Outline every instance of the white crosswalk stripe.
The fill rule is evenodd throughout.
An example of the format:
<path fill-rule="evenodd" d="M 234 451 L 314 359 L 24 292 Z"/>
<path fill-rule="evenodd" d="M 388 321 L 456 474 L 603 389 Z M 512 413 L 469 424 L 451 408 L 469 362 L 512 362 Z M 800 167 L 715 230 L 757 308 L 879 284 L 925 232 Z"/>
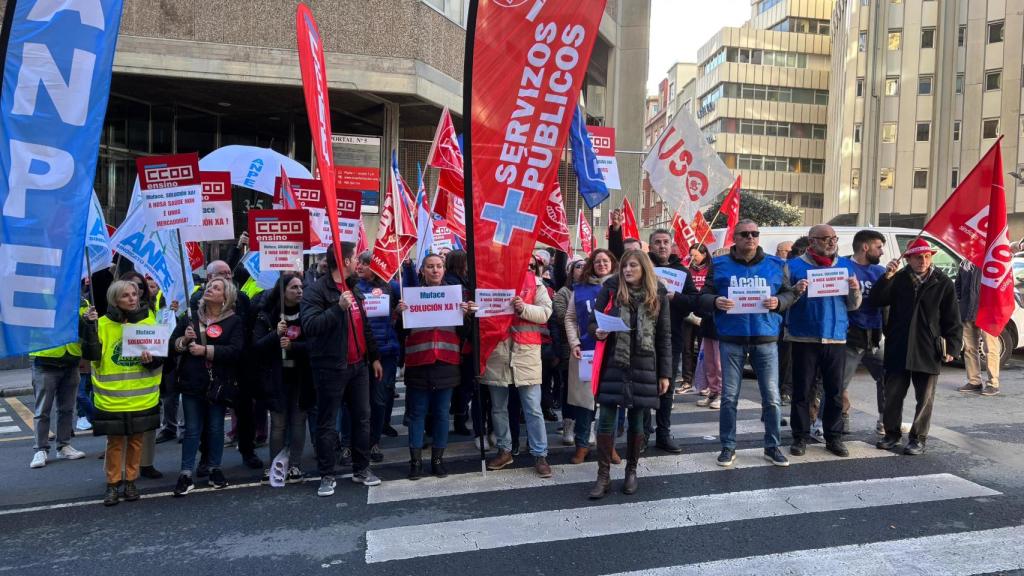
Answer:
<path fill-rule="evenodd" d="M 535 512 L 372 530 L 366 533 L 366 563 L 374 563 L 507 547 L 511 542 L 517 545 L 570 540 L 635 532 L 638 526 L 646 531 L 704 525 L 758 518 L 773 518 L 791 515 L 978 497 L 996 496 L 1001 493 L 949 474 L 887 478 L 797 486 L 588 507 Z"/>
<path fill-rule="evenodd" d="M 941 535 L 799 551 L 660 568 L 616 574 L 612 576 L 702 576 L 710 574 L 728 574 L 732 576 L 778 576 L 836 574 L 859 576 L 903 576 L 908 574 L 958 576 L 1024 569 L 1024 526 L 1012 527 Z"/>
<path fill-rule="evenodd" d="M 0 423 L 8 423 L 13 421 L 13 418 L 10 416 L 0 416 Z"/>
<path fill-rule="evenodd" d="M 404 480 L 386 482 L 368 490 L 367 504 L 447 497 L 460 495 L 590 482 L 595 481 L 597 465 L 595 461 L 577 465 L 552 465 L 553 476 L 548 479 L 539 478 L 531 467 L 491 472 L 484 476 L 478 473 L 451 475 L 446 478 L 426 477 L 416 481 Z M 710 452 L 641 458 L 638 465 L 638 473 L 641 478 L 774 466 L 763 458 L 763 449 L 737 450 L 737 461 L 731 469 L 717 466 L 715 453 Z M 847 442 L 850 457 L 846 461 L 894 456 L 892 452 L 878 450 L 863 442 Z M 791 459 L 792 465 L 797 465 L 838 460 L 819 446 L 811 446 L 805 456 Z M 612 469 L 612 479 L 621 479 L 625 468 L 619 466 Z"/>
<path fill-rule="evenodd" d="M 0 426 L 0 434 L 3 434 L 20 432 L 21 430 L 19 426 Z"/>

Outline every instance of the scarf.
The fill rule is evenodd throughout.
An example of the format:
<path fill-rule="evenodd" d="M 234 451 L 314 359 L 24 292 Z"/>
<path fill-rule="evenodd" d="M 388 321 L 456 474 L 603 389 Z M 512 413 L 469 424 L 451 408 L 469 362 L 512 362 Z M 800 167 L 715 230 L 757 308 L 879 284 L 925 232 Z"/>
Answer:
<path fill-rule="evenodd" d="M 932 267 L 930 267 L 922 274 L 918 274 L 911 269 L 909 270 L 914 290 L 915 299 L 917 298 L 920 288 L 929 278 L 932 271 Z"/>
<path fill-rule="evenodd" d="M 205 300 L 198 305 L 197 314 L 200 322 L 202 326 L 207 326 L 222 321 L 227 318 L 234 315 L 234 311 L 229 309 L 222 309 L 219 315 L 212 317 L 208 315 Z"/>
<path fill-rule="evenodd" d="M 820 255 L 813 250 L 813 248 L 810 248 L 805 252 L 816 265 L 826 267 L 830 267 L 833 265 L 835 258 L 834 256 L 826 256 Z"/>
<path fill-rule="evenodd" d="M 149 313 L 149 309 L 140 301 L 140 307 L 135 310 L 126 312 L 115 306 L 109 306 L 106 315 L 110 320 L 119 323 L 137 323 L 148 317 Z"/>
<path fill-rule="evenodd" d="M 654 346 L 656 318 L 643 308 L 644 294 L 641 289 L 630 286 L 629 291 L 630 301 L 628 306 L 619 306 L 619 314 L 624 323 L 632 329 L 630 333 L 617 335 L 614 356 L 615 364 L 622 368 L 629 368 L 633 345 L 636 346 L 636 351 L 648 355 L 654 355 Z M 629 338 L 629 342 L 625 342 L 619 338 Z"/>

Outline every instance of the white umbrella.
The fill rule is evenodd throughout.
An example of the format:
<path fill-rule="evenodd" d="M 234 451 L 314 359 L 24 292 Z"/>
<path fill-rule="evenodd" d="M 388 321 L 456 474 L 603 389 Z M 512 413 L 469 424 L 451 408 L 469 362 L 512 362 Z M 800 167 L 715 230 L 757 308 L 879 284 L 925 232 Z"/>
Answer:
<path fill-rule="evenodd" d="M 226 171 L 231 173 L 231 184 L 251 189 L 269 195 L 273 195 L 275 178 L 279 176 L 282 166 L 289 178 L 299 178 L 312 179 L 311 173 L 299 163 L 271 149 L 240 145 L 230 145 L 215 150 L 200 160 L 199 165 L 201 171 Z"/>

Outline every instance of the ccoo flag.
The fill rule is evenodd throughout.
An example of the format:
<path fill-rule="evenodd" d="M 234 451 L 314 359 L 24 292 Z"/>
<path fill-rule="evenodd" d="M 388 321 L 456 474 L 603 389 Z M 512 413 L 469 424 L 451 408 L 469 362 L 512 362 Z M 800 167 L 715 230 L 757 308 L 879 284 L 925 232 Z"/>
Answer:
<path fill-rule="evenodd" d="M 77 340 L 81 277 L 90 200 L 109 91 L 113 59 L 122 10 L 122 0 L 94 0 L 87 2 L 8 0 L 0 53 L 5 55 L 0 92 L 0 278 L 0 357 L 18 355 Z"/>

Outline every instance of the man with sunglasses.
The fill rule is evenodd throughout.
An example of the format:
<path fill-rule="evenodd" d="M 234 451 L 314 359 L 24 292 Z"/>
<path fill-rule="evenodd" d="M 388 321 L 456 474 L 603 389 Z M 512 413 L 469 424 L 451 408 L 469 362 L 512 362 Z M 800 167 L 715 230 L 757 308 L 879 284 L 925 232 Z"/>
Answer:
<path fill-rule="evenodd" d="M 838 257 L 838 239 L 833 228 L 823 223 L 811 228 L 809 234 L 810 246 L 803 256 L 787 261 L 787 280 L 792 283 L 797 298 L 787 313 L 785 339 L 792 343 L 793 389 L 791 409 L 791 426 L 793 441 L 790 451 L 793 456 L 804 456 L 810 433 L 810 396 L 816 376 L 820 370 L 823 388 L 821 411 L 827 451 L 844 458 L 850 454 L 842 441 L 843 425 L 843 381 L 846 359 L 846 340 L 849 323 L 848 311 L 858 310 L 862 299 L 861 290 L 856 271 L 848 259 Z M 829 295 L 809 295 L 811 270 L 846 269 L 848 289 L 847 294 Z"/>
<path fill-rule="evenodd" d="M 781 402 L 778 383 L 778 341 L 783 313 L 795 298 L 785 276 L 785 261 L 773 255 L 767 255 L 760 246 L 758 225 L 747 218 L 737 223 L 733 237 L 735 244 L 728 253 L 714 258 L 706 278 L 700 302 L 702 313 L 713 314 L 717 330 L 722 368 L 722 394 L 720 420 L 720 434 L 722 450 L 717 460 L 718 465 L 729 468 L 735 461 L 737 404 L 745 361 L 748 356 L 757 376 L 762 405 L 765 434 L 764 457 L 777 466 L 788 466 L 789 462 L 781 451 Z M 768 295 L 752 313 L 738 313 L 737 307 L 751 302 L 741 303 L 732 289 L 758 291 Z"/>

